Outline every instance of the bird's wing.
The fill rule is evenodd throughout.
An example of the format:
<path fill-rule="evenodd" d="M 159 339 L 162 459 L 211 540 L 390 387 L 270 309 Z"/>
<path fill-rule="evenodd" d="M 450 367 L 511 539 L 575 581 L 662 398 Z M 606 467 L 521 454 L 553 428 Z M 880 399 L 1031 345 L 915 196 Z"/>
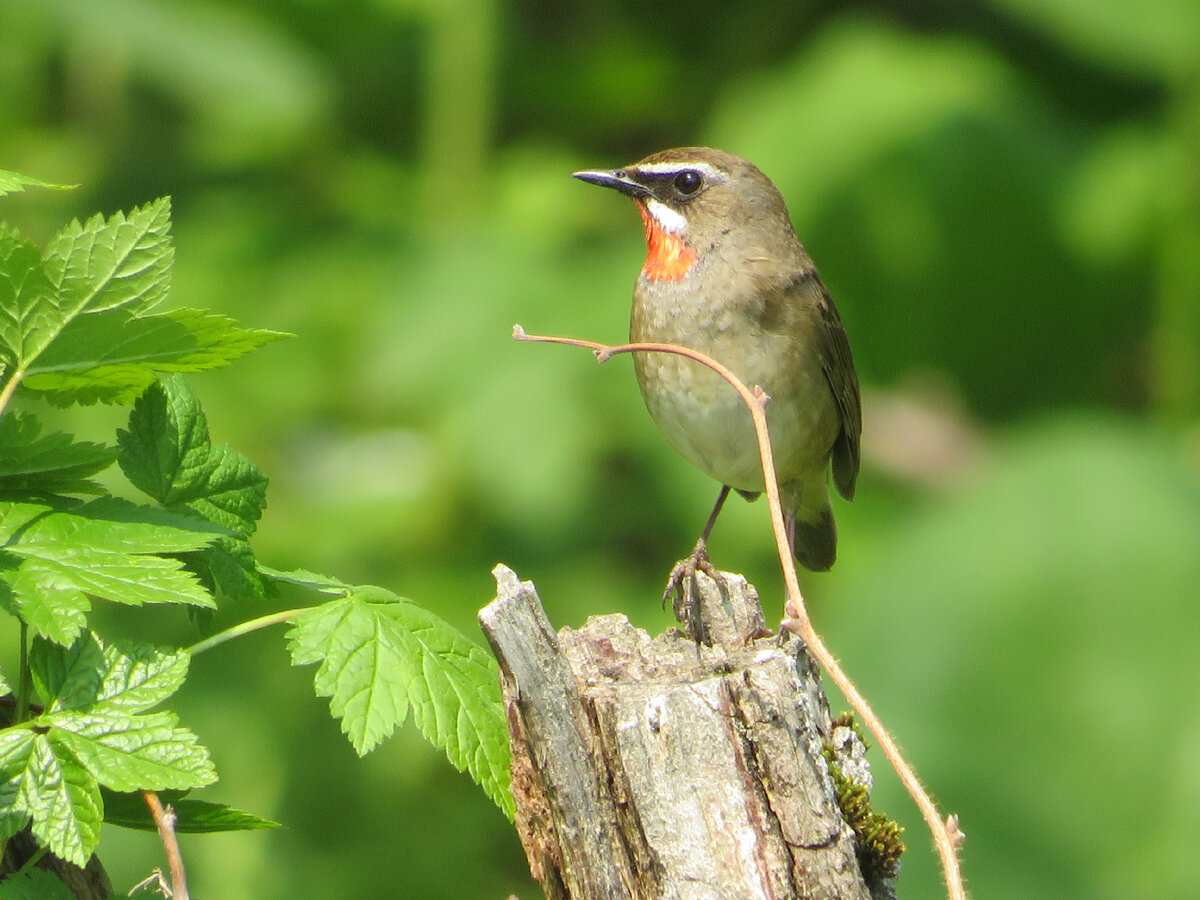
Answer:
<path fill-rule="evenodd" d="M 832 464 L 834 481 L 840 494 L 848 500 L 853 498 L 856 480 L 860 465 L 860 441 L 862 425 L 860 391 L 849 342 L 838 311 L 829 293 L 818 277 L 819 295 L 817 299 L 818 317 L 816 332 L 816 345 L 821 361 L 821 366 L 840 414 L 841 429 L 832 449 Z"/>

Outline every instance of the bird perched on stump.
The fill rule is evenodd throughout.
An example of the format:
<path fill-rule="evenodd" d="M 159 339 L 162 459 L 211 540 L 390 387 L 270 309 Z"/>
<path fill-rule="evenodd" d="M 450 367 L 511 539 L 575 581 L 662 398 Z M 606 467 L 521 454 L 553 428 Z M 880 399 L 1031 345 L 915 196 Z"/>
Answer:
<path fill-rule="evenodd" d="M 749 387 L 759 386 L 771 397 L 766 410 L 782 502 L 795 557 L 808 570 L 829 570 L 836 557 L 836 530 L 830 503 L 829 469 L 840 495 L 852 500 L 860 459 L 861 410 L 859 386 L 847 337 L 837 310 L 812 261 L 795 234 L 783 197 L 761 170 L 738 156 L 708 148 L 679 148 L 659 152 L 622 169 L 576 172 L 573 177 L 626 194 L 638 205 L 649 249 L 634 289 L 630 341 L 671 343 L 694 349 L 727 366 Z M 708 537 L 730 488 L 753 500 L 765 487 L 751 414 L 733 387 L 704 365 L 676 354 L 645 352 L 634 354 L 636 374 L 645 403 L 654 421 L 679 453 L 724 486 L 692 555 L 675 566 L 664 594 L 686 604 L 696 569 L 715 574 L 705 551 Z"/>

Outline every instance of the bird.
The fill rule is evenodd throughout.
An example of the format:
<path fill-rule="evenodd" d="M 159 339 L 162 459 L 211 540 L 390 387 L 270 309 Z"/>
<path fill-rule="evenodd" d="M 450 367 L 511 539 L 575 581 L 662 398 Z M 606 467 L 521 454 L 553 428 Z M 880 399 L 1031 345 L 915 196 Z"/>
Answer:
<path fill-rule="evenodd" d="M 784 198 L 769 178 L 748 160 L 707 146 L 663 150 L 620 169 L 575 171 L 572 177 L 631 197 L 641 214 L 648 252 L 634 287 L 629 340 L 675 344 L 701 352 L 727 367 L 751 388 L 758 386 L 770 397 L 766 413 L 789 540 L 798 563 L 812 571 L 828 571 L 836 559 L 837 532 L 830 499 L 829 477 L 845 500 L 853 500 L 860 465 L 861 395 L 850 346 L 840 315 L 813 262 L 796 235 Z M 753 501 L 765 488 L 752 417 L 736 390 L 716 373 L 695 360 L 664 352 L 634 353 L 636 377 L 649 414 L 675 451 L 723 486 L 692 553 L 672 569 L 662 601 L 676 595 L 676 612 L 690 603 L 690 589 L 697 569 L 720 579 L 707 554 L 709 536 L 731 489 Z"/>

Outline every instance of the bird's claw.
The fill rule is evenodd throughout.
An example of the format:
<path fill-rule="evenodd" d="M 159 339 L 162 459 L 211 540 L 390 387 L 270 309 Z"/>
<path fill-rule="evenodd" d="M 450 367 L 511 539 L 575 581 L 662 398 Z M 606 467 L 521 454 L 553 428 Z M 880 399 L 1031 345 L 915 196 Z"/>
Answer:
<path fill-rule="evenodd" d="M 699 543 L 688 557 L 677 562 L 670 572 L 662 598 L 662 603 L 664 610 L 669 599 L 673 598 L 673 610 L 677 621 L 684 623 L 689 621 L 692 613 L 695 593 L 695 576 L 698 571 L 703 572 L 719 584 L 724 580 L 719 570 L 710 562 L 704 543 Z"/>

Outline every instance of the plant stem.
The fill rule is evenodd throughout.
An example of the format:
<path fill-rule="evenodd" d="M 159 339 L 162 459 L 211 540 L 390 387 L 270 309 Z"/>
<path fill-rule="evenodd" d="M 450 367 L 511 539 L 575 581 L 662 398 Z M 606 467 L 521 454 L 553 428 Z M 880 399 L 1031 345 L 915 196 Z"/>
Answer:
<path fill-rule="evenodd" d="M 191 646 L 188 651 L 193 656 L 238 637 L 270 626 L 286 622 L 309 608 L 302 607 L 271 614 L 247 621 L 220 632 Z"/>
<path fill-rule="evenodd" d="M 143 796 L 155 823 L 167 857 L 171 876 L 171 896 L 176 900 L 188 900 L 189 896 L 186 880 L 186 874 L 175 830 L 177 818 L 171 806 L 164 807 L 158 795 L 152 791 L 143 791 Z"/>
<path fill-rule="evenodd" d="M 25 373 L 22 369 L 17 369 L 0 390 L 0 416 L 2 416 Z"/>
<path fill-rule="evenodd" d="M 28 657 L 28 625 L 21 619 L 19 627 L 19 665 L 17 699 L 13 724 L 18 724 L 25 721 L 29 716 L 29 708 L 32 689 Z"/>

